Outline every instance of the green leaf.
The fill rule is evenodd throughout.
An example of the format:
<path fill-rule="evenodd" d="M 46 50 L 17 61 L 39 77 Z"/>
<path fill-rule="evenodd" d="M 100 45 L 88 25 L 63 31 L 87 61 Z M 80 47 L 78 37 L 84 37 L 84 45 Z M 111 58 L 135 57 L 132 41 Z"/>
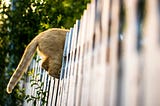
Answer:
<path fill-rule="evenodd" d="M 32 100 L 34 99 L 30 98 L 28 100 L 27 98 L 27 103 Z"/>
<path fill-rule="evenodd" d="M 28 95 L 26 95 L 25 99 L 27 99 L 31 96 Z"/>
<path fill-rule="evenodd" d="M 34 89 L 40 89 L 42 87 L 40 86 L 39 86 Z"/>
<path fill-rule="evenodd" d="M 36 85 L 38 85 L 36 81 L 35 83 L 32 83 L 31 86 L 32 87 Z"/>
<path fill-rule="evenodd" d="M 30 83 L 31 83 L 36 80 L 33 79 L 30 79 Z"/>
<path fill-rule="evenodd" d="M 35 62 L 38 62 L 42 59 L 40 58 L 39 58 L 35 60 L 37 61 Z"/>
<path fill-rule="evenodd" d="M 31 96 L 32 99 L 36 99 L 36 97 L 32 95 Z"/>

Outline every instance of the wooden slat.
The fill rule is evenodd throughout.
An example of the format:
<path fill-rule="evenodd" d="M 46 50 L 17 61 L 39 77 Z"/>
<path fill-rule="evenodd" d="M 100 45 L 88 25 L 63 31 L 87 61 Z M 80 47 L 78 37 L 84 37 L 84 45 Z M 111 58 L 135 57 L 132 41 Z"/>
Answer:
<path fill-rule="evenodd" d="M 75 25 L 74 25 L 72 37 L 71 46 L 72 44 L 71 49 L 71 53 L 72 51 L 71 55 L 71 59 L 70 62 L 71 60 L 70 69 L 70 79 L 69 83 L 68 96 L 69 98 L 67 103 L 69 103 L 66 105 L 73 106 L 74 104 L 74 100 L 75 102 L 74 98 L 75 86 L 75 78 L 74 74 L 75 72 L 74 68 L 75 62 L 75 54 L 76 48 L 77 34 L 78 28 L 77 30 L 78 26 L 78 20 Z"/>
<path fill-rule="evenodd" d="M 82 23 L 87 23 L 85 19 L 86 19 L 86 11 L 84 11 L 83 17 L 81 19 L 80 31 L 79 36 L 78 42 L 79 50 L 79 61 L 77 71 L 78 71 L 77 74 L 78 79 L 77 77 L 77 82 L 76 97 L 76 103 L 75 104 L 80 106 L 81 104 L 82 90 L 81 92 L 82 88 L 82 80 L 83 76 L 82 78 L 83 72 L 82 73 L 83 67 L 82 66 L 83 62 L 82 64 L 83 60 L 83 54 L 84 46 L 85 32 L 86 28 L 85 30 L 86 27 L 85 24 Z"/>
<path fill-rule="evenodd" d="M 156 106 L 160 105 L 160 91 L 159 93 L 160 86 L 160 82 L 159 84 L 160 79 L 159 74 L 160 76 L 160 45 L 159 40 L 160 36 L 159 28 L 160 30 L 160 19 L 159 15 L 160 11 L 158 6 L 159 6 L 158 2 L 159 2 L 158 0 L 150 1 L 151 0 L 146 0 L 146 15 L 145 19 L 143 32 L 144 42 L 144 105 L 147 106 Z"/>
<path fill-rule="evenodd" d="M 87 79 L 89 78 L 88 73 L 89 70 L 87 69 L 88 65 L 89 67 L 87 54 L 88 48 L 87 49 L 88 45 L 88 40 L 89 42 L 88 38 L 89 40 L 88 31 L 90 30 L 87 30 L 90 25 L 90 23 L 88 19 L 89 18 L 88 14 L 89 16 L 89 10 L 88 12 L 89 6 L 88 4 L 87 9 L 87 11 L 85 11 L 84 16 L 85 14 L 84 18 L 84 22 L 87 22 L 87 25 L 85 25 L 84 29 L 82 29 L 85 34 L 86 35 L 82 35 L 81 37 L 83 36 L 84 39 L 83 40 L 82 47 L 83 45 L 82 60 L 82 77 L 81 84 L 82 82 L 81 94 L 81 98 L 82 96 L 80 104 L 82 106 L 86 106 L 88 101 L 88 95 L 89 97 L 88 92 L 89 92 L 87 88 L 88 88 L 87 83 L 89 79 Z M 85 76 L 88 76 L 88 78 L 87 77 Z"/>
<path fill-rule="evenodd" d="M 119 18 L 120 16 L 119 11 L 120 7 L 119 9 L 119 2 L 120 4 L 119 0 L 112 0 L 111 8 L 110 12 L 111 10 L 111 16 L 110 20 L 111 22 L 111 26 L 109 27 L 111 27 L 110 31 L 111 29 L 110 36 L 110 44 L 109 51 L 108 51 L 110 55 L 109 59 L 110 61 L 110 65 L 111 69 L 110 67 L 111 74 L 110 85 L 111 83 L 110 88 L 110 94 L 109 103 L 105 103 L 108 104 L 111 106 L 116 106 L 117 100 L 117 85 L 118 81 L 117 83 L 118 77 L 117 79 L 118 73 L 118 60 L 119 62 L 118 57 L 118 42 L 120 42 L 118 38 L 119 34 Z M 109 17 L 105 17 L 108 18 L 110 17 L 107 15 Z M 103 19 L 105 20 L 107 19 Z"/>
<path fill-rule="evenodd" d="M 68 84 L 69 79 L 69 75 L 70 71 L 68 70 L 69 68 L 70 60 L 69 62 L 70 58 L 70 51 L 71 41 L 70 43 L 72 36 L 71 37 L 72 34 L 71 29 L 68 35 L 68 42 L 67 47 L 66 60 L 65 72 L 64 76 L 64 80 L 63 89 L 62 88 L 63 92 L 62 99 L 62 103 L 60 104 L 65 105 L 67 104 L 68 92 L 68 86 L 69 82 Z"/>
<path fill-rule="evenodd" d="M 61 105 L 62 99 L 62 97 L 64 93 L 64 89 L 62 88 L 64 88 L 64 84 L 65 72 L 66 71 L 65 68 L 67 64 L 67 58 L 66 60 L 67 56 L 67 46 L 69 39 L 68 41 L 69 37 L 68 39 L 69 34 L 68 36 L 69 32 L 68 34 L 67 32 L 66 37 L 64 48 L 63 57 L 62 63 L 61 74 L 59 84 L 59 88 L 58 89 L 59 91 L 58 92 L 57 105 Z"/>
<path fill-rule="evenodd" d="M 49 81 L 50 84 L 48 92 L 48 95 L 47 106 L 51 106 L 52 102 L 52 96 L 53 98 L 52 94 L 53 92 L 54 82 L 53 84 L 54 80 L 52 76 L 51 78 L 49 75 L 49 77 L 50 81 L 49 79 L 50 83 Z"/>
<path fill-rule="evenodd" d="M 125 16 L 126 22 L 125 20 L 126 26 L 126 27 L 123 37 L 124 35 L 124 45 L 123 43 L 124 50 L 123 48 L 124 64 L 123 81 L 123 89 L 122 93 L 123 98 L 121 104 L 123 106 L 129 106 L 127 105 L 133 106 L 137 106 L 138 101 L 138 72 L 139 74 L 138 65 L 138 57 L 136 45 L 137 41 L 137 30 L 136 26 L 137 22 L 136 16 L 137 0 L 125 0 L 124 2 L 126 15 Z"/>

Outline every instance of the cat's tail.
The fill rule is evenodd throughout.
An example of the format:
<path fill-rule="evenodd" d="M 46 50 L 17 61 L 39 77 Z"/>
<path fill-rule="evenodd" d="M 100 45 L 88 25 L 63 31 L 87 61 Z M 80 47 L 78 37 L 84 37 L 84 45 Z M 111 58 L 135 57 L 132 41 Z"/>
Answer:
<path fill-rule="evenodd" d="M 10 79 L 10 80 L 7 86 L 7 92 L 10 93 L 11 93 L 14 88 L 18 82 L 21 78 L 25 71 L 26 72 L 28 68 L 28 66 L 29 66 L 33 56 L 35 52 L 38 45 L 38 43 L 36 39 L 33 39 L 28 45 L 25 50 L 23 55 L 20 61 L 18 66 Z"/>

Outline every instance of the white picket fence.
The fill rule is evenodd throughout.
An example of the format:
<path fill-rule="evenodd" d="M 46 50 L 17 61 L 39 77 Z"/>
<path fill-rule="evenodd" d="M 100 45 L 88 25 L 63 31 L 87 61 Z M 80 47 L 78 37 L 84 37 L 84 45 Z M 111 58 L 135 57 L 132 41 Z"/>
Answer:
<path fill-rule="evenodd" d="M 33 67 L 35 71 L 34 75 L 40 74 L 36 80 L 44 83 L 43 90 L 46 94 L 45 101 L 46 101 L 45 106 L 160 106 L 160 33 L 160 7 L 157 0 L 145 0 L 145 5 L 143 0 L 123 0 L 123 2 L 119 0 L 93 0 L 88 6 L 80 20 L 78 20 L 74 26 L 66 36 L 63 58 L 63 62 L 60 80 L 54 78 L 47 75 L 47 73 L 40 68 L 39 63 L 34 60 L 31 65 L 31 70 Z M 30 87 L 31 83 L 30 82 L 31 77 L 29 76 L 25 84 L 26 94 L 33 95 L 35 96 L 37 91 L 34 86 Z M 43 101 L 40 99 L 35 102 L 37 106 L 42 106 Z M 29 106 L 33 105 L 33 101 L 28 102 L 24 101 L 24 106 Z M 139 7 L 144 6 L 144 9 Z"/>

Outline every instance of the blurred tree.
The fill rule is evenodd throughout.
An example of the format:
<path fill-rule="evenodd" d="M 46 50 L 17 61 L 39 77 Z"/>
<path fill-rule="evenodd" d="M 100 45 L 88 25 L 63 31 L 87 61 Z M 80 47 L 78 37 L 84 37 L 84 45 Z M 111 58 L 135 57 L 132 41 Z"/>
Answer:
<path fill-rule="evenodd" d="M 23 96 L 21 92 L 17 89 L 14 90 L 12 94 L 8 95 L 6 92 L 6 87 L 9 79 L 16 67 L 23 53 L 24 49 L 34 36 L 35 36 L 40 32 L 49 28 L 55 27 L 60 28 L 68 28 L 72 27 L 76 20 L 77 19 L 79 19 L 83 12 L 83 11 L 86 7 L 86 4 L 91 0 L 36 0 L 12 0 L 11 3 L 7 4 L 4 1 L 0 0 L 0 87 L 0 106 L 17 106 L 22 105 L 21 103 L 23 100 Z"/>

